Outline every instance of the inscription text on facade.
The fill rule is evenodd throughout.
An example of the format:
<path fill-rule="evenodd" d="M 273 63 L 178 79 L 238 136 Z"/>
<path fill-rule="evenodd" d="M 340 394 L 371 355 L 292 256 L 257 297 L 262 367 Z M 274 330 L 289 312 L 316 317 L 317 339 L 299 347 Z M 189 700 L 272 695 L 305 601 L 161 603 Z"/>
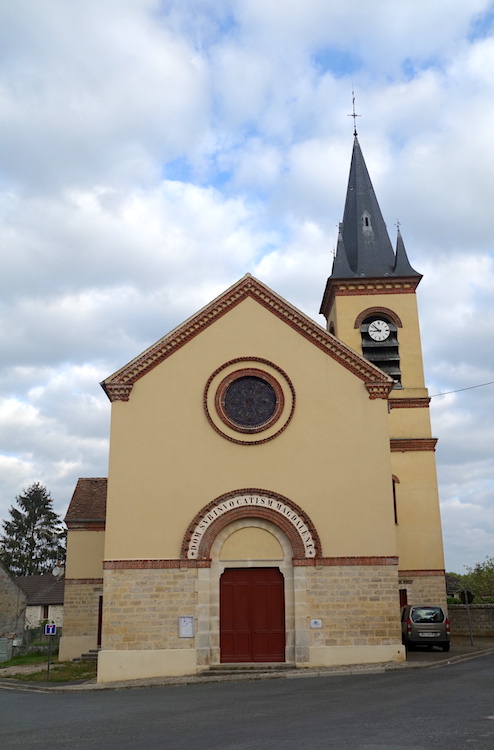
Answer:
<path fill-rule="evenodd" d="M 252 494 L 243 494 L 223 501 L 208 511 L 197 525 L 192 534 L 187 555 L 188 559 L 194 559 L 198 557 L 200 545 L 207 530 L 216 519 L 237 508 L 247 506 L 263 508 L 268 508 L 290 521 L 298 533 L 303 543 L 306 557 L 315 557 L 316 551 L 314 541 L 309 529 L 301 517 L 291 507 L 279 500 L 266 495 Z"/>

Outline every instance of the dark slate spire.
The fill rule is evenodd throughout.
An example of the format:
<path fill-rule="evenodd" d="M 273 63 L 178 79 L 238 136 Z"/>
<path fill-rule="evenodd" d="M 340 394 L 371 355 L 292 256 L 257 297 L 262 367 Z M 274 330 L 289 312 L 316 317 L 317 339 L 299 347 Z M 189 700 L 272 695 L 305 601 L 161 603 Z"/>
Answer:
<path fill-rule="evenodd" d="M 344 213 L 333 270 L 330 278 L 346 278 L 359 277 L 378 278 L 390 276 L 419 276 L 409 264 L 402 241 L 400 247 L 400 258 L 395 256 L 385 224 L 363 156 L 357 136 L 355 136 Z"/>
<path fill-rule="evenodd" d="M 337 247 L 333 265 L 332 275 L 336 278 L 346 278 L 354 276 L 352 269 L 349 266 L 342 237 L 342 225 L 340 222 L 338 233 Z"/>
<path fill-rule="evenodd" d="M 405 277 L 412 276 L 421 277 L 421 275 L 413 269 L 408 259 L 401 233 L 399 226 L 398 229 L 396 251 L 396 258 L 393 276 Z"/>

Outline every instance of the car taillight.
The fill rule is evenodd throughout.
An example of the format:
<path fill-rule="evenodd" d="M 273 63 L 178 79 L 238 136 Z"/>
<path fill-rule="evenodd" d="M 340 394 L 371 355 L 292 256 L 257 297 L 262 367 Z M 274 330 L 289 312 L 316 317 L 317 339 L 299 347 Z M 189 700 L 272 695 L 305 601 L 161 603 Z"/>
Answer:
<path fill-rule="evenodd" d="M 407 634 L 410 635 L 412 630 L 412 624 L 410 618 L 408 618 L 407 621 Z"/>
<path fill-rule="evenodd" d="M 445 622 L 446 628 L 446 632 L 449 636 L 450 634 L 450 625 L 449 620 L 447 617 Z"/>

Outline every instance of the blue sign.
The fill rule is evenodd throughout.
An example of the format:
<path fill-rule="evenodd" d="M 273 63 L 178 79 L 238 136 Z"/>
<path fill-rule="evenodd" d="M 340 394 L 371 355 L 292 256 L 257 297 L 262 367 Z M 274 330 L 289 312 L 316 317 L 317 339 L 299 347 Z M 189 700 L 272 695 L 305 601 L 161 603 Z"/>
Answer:
<path fill-rule="evenodd" d="M 44 634 L 47 636 L 51 636 L 56 635 L 56 624 L 54 623 L 46 623 L 45 626 Z"/>

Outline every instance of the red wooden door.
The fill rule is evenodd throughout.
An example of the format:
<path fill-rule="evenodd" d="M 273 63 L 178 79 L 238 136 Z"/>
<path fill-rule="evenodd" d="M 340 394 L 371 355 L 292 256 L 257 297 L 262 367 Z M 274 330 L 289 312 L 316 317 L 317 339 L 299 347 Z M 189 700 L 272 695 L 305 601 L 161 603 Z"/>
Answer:
<path fill-rule="evenodd" d="M 285 662 L 285 626 L 284 581 L 283 576 L 278 568 L 244 568 L 242 569 L 225 569 L 220 581 L 220 640 L 221 662 Z"/>

